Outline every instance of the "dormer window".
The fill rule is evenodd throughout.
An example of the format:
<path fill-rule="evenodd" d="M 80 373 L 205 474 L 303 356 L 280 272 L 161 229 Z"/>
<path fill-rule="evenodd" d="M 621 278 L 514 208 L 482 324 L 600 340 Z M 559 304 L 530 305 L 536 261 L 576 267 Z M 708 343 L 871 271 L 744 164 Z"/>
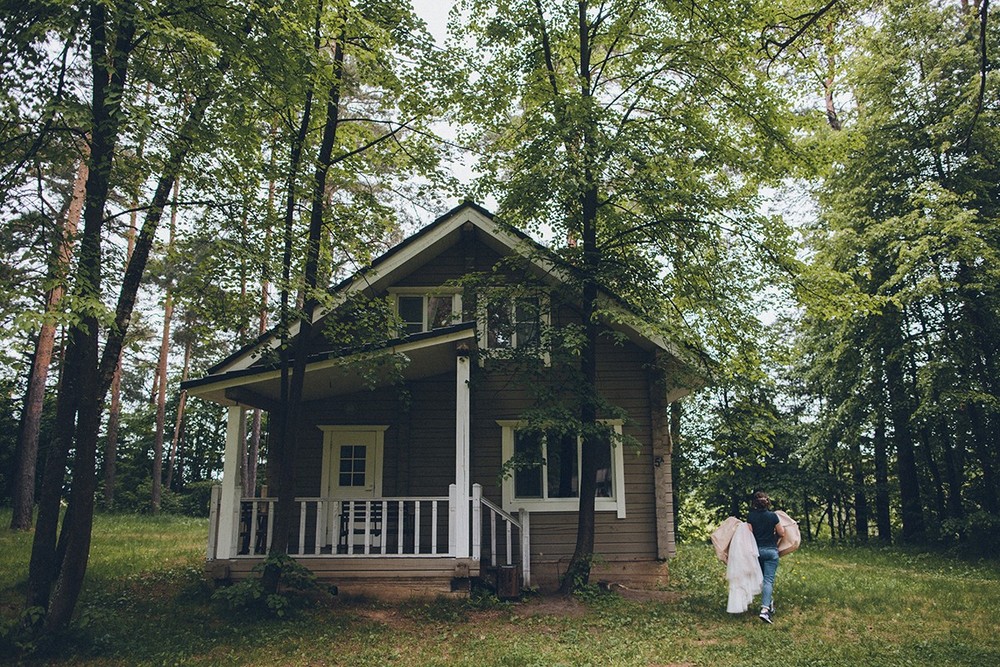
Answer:
<path fill-rule="evenodd" d="M 392 294 L 399 325 L 399 335 L 408 335 L 430 331 L 437 328 L 448 326 L 460 320 L 461 306 L 461 297 L 459 293 L 443 293 L 438 290 L 401 290 Z"/>

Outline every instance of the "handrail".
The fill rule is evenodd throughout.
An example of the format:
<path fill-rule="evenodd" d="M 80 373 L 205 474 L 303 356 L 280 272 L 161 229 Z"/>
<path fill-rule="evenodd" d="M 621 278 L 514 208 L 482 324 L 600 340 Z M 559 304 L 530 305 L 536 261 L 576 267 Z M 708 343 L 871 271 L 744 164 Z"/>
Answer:
<path fill-rule="evenodd" d="M 499 515 L 503 518 L 510 522 L 516 527 L 521 528 L 521 524 L 520 519 L 510 514 L 497 505 L 485 498 L 481 498 L 481 503 L 490 509 L 495 513 Z"/>

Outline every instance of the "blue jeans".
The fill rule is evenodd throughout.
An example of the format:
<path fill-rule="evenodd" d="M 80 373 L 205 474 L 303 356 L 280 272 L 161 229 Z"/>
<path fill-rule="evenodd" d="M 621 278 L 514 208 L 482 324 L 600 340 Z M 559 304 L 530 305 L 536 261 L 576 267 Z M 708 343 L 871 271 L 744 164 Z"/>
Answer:
<path fill-rule="evenodd" d="M 773 603 L 773 589 L 775 576 L 779 561 L 778 549 L 774 547 L 759 547 L 759 561 L 763 576 L 762 599 L 762 607 L 766 607 L 770 609 Z"/>

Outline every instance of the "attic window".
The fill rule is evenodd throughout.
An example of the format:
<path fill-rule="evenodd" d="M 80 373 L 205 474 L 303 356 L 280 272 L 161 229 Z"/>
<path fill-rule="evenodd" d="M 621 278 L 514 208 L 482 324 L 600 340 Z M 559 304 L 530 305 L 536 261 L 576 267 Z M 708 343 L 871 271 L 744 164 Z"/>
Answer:
<path fill-rule="evenodd" d="M 394 294 L 400 335 L 409 335 L 428 331 L 449 325 L 457 321 L 461 310 L 459 293 L 444 293 L 414 292 L 408 291 Z"/>
<path fill-rule="evenodd" d="M 486 293 L 480 316 L 480 324 L 483 334 L 481 344 L 490 349 L 507 349 L 539 347 L 541 343 L 542 327 L 548 323 L 547 300 L 544 295 L 518 293 L 516 290 L 494 289 Z"/>

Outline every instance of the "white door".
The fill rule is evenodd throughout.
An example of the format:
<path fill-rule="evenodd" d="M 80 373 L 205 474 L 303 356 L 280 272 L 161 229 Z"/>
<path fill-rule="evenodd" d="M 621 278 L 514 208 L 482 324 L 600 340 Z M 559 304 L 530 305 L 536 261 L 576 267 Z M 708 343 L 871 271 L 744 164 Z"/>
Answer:
<path fill-rule="evenodd" d="M 366 519 L 369 526 L 369 539 L 375 547 L 381 545 L 381 514 L 365 519 L 370 506 L 363 502 L 346 503 L 342 501 L 363 501 L 381 496 L 383 427 L 325 427 L 322 491 L 326 498 L 342 502 L 330 504 L 334 514 L 323 517 L 322 522 L 327 528 L 327 546 L 344 540 L 345 534 L 351 534 L 351 542 L 364 540 Z M 373 526 L 377 517 L 379 523 L 378 527 Z"/>

